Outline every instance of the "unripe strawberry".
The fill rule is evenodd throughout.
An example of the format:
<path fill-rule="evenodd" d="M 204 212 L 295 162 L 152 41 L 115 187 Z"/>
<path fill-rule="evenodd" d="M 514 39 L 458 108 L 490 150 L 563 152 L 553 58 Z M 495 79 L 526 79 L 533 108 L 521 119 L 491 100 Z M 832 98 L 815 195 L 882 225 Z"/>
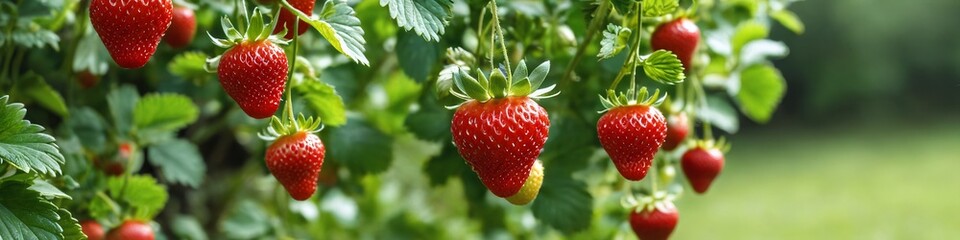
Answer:
<path fill-rule="evenodd" d="M 509 202 L 515 205 L 525 205 L 531 202 L 536 198 L 539 193 L 543 181 L 544 171 L 541 161 L 537 160 L 531 168 L 529 177 L 527 179 L 521 189 L 518 193 L 512 196 L 506 198 Z"/>

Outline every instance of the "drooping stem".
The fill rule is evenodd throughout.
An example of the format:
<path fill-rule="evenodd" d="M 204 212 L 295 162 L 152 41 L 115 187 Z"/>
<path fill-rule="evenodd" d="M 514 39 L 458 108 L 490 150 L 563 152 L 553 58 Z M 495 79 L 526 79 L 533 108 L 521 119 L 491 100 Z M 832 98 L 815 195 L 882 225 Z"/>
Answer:
<path fill-rule="evenodd" d="M 483 7 L 480 14 L 478 18 L 478 25 L 477 29 L 478 43 L 476 51 L 478 54 L 478 56 L 480 56 L 480 52 L 483 48 L 484 42 L 484 38 L 483 38 L 485 30 L 483 25 L 485 16 L 487 9 L 486 7 Z M 492 56 L 489 58 L 492 59 Z"/>
<path fill-rule="evenodd" d="M 611 90 L 616 90 L 616 88 L 624 77 L 629 73 L 632 76 L 630 88 L 634 90 L 636 85 L 635 78 L 636 78 L 635 74 L 638 63 L 639 47 L 642 37 L 642 14 L 641 16 L 642 6 L 639 2 L 635 3 L 637 7 L 631 15 L 637 19 L 637 25 L 635 30 L 636 34 L 635 33 L 636 38 L 627 59 L 624 63 L 614 81 L 609 88 Z"/>
<path fill-rule="evenodd" d="M 587 48 L 592 42 L 593 38 L 602 26 L 606 19 L 606 18 L 610 11 L 610 1 L 601 1 L 600 5 L 595 13 L 596 15 L 590 23 L 583 41 L 579 45 L 573 59 L 571 61 L 568 65 L 558 85 L 559 89 L 564 89 L 565 85 L 572 80 L 573 71 L 582 59 Z"/>
<path fill-rule="evenodd" d="M 506 67 L 508 83 L 508 87 L 513 84 L 509 80 L 511 79 L 512 73 L 511 67 L 510 58 L 505 45 L 505 40 L 504 35 L 502 29 L 500 25 L 499 17 L 499 13 L 497 9 L 496 0 L 490 0 L 490 6 L 492 14 L 492 21 L 494 25 L 494 31 L 496 31 L 496 35 L 500 40 L 500 46 L 503 56 Z M 494 64 L 493 68 L 497 68 Z M 493 44 L 493 42 L 490 43 Z"/>
<path fill-rule="evenodd" d="M 292 54 L 290 54 L 290 62 L 287 79 L 287 83 L 285 87 L 286 97 L 286 105 L 285 110 L 289 121 L 293 124 L 295 129 L 299 131 L 300 127 L 297 122 L 295 118 L 293 110 L 292 91 L 292 87 L 293 75 L 296 68 L 297 55 L 298 49 L 299 23 L 298 21 L 293 24 L 292 41 Z M 283 0 L 285 7 L 292 8 L 285 0 Z"/>

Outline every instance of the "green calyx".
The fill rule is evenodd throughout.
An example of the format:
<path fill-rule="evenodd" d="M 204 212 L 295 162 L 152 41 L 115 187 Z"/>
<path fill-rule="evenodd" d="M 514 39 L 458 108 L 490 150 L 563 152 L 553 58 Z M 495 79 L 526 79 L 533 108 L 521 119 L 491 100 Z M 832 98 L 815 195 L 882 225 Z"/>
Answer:
<path fill-rule="evenodd" d="M 214 37 L 210 32 L 206 32 L 208 36 L 216 46 L 223 48 L 231 48 L 242 43 L 251 43 L 266 40 L 270 41 L 276 44 L 285 45 L 289 43 L 289 40 L 285 40 L 280 37 L 285 35 L 287 30 L 286 28 L 276 35 L 272 35 L 273 29 L 273 24 L 277 24 L 275 19 L 272 24 L 266 22 L 259 8 L 254 8 L 253 13 L 249 16 L 247 16 L 245 9 L 241 11 L 241 15 L 238 19 L 239 24 L 248 23 L 244 31 L 238 30 L 227 16 L 223 16 L 221 20 L 221 26 L 227 38 L 223 39 Z M 207 59 L 206 69 L 211 72 L 215 71 L 219 62 L 220 56 L 213 58 Z M 238 27 L 243 29 L 243 26 Z"/>
<path fill-rule="evenodd" d="M 524 60 L 521 60 L 510 77 L 505 75 L 503 70 L 495 69 L 488 75 L 484 74 L 480 69 L 476 70 L 478 77 L 474 78 L 464 71 L 460 71 L 454 72 L 453 77 L 456 88 L 451 88 L 450 92 L 455 96 L 465 100 L 475 100 L 483 102 L 493 99 L 515 96 L 527 96 L 531 98 L 538 99 L 548 98 L 556 96 L 560 92 L 553 92 L 556 85 L 552 85 L 542 88 L 540 88 L 545 79 L 550 68 L 550 62 L 547 61 L 541 64 L 529 73 Z"/>
<path fill-rule="evenodd" d="M 605 109 L 599 112 L 602 113 L 614 108 L 620 106 L 640 105 L 645 106 L 657 106 L 663 103 L 668 95 L 665 92 L 661 97 L 659 88 L 651 95 L 648 91 L 646 87 L 642 87 L 639 91 L 635 91 L 634 88 L 630 88 L 626 93 L 620 92 L 619 94 L 612 89 L 607 91 L 607 97 L 600 96 L 603 105 Z"/>
<path fill-rule="evenodd" d="M 271 119 L 270 125 L 257 135 L 262 139 L 268 141 L 272 141 L 280 137 L 294 134 L 298 132 L 305 132 L 316 133 L 320 131 L 324 128 L 319 118 L 309 117 L 305 117 L 301 112 L 297 118 L 287 118 L 285 112 L 284 119 L 288 119 L 287 121 L 281 120 L 282 119 L 274 115 Z"/>
<path fill-rule="evenodd" d="M 716 149 L 723 153 L 727 153 L 731 147 L 731 145 L 725 138 L 721 137 L 717 140 L 711 139 L 704 139 L 698 140 L 694 142 L 692 148 L 699 148 L 708 150 L 712 149 Z"/>

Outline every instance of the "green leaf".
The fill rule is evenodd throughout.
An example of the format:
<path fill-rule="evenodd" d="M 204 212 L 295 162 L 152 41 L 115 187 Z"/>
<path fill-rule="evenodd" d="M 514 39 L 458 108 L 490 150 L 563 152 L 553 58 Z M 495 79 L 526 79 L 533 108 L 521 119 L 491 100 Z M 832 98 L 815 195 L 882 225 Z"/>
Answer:
<path fill-rule="evenodd" d="M 108 196 L 106 194 L 102 194 L 102 192 L 98 192 L 98 193 L 94 195 L 87 206 L 86 206 L 89 211 L 91 218 L 100 219 L 104 219 L 109 217 L 115 213 L 119 213 L 120 207 L 117 203 Z"/>
<path fill-rule="evenodd" d="M 440 36 L 444 34 L 444 28 L 448 23 L 448 18 L 450 18 L 453 1 L 449 0 L 380 0 L 380 5 L 388 8 L 390 13 L 391 18 L 396 19 L 398 25 L 408 31 L 412 29 L 419 35 L 428 41 L 439 41 Z"/>
<path fill-rule="evenodd" d="M 618 13 L 625 16 L 630 12 L 633 10 L 633 4 L 640 0 L 610 0 L 612 4 Z"/>
<path fill-rule="evenodd" d="M 699 105 L 700 107 L 696 110 L 698 114 L 696 116 L 699 120 L 711 123 L 711 125 L 722 130 L 732 134 L 737 132 L 739 128 L 739 117 L 736 110 L 725 98 L 713 96 L 707 97 L 707 106 Z"/>
<path fill-rule="evenodd" d="M 16 29 L 11 32 L 10 40 L 16 44 L 28 48 L 42 48 L 46 46 L 49 46 L 55 50 L 59 51 L 59 36 L 55 33 L 47 29 L 32 21 L 22 21 L 17 23 Z"/>
<path fill-rule="evenodd" d="M 62 234 L 64 239 L 83 239 L 87 237 L 83 232 L 78 220 L 74 218 L 70 212 L 62 208 L 57 210 L 57 214 L 58 214 L 60 218 L 57 223 L 63 230 Z"/>
<path fill-rule="evenodd" d="M 423 166 L 423 170 L 429 178 L 431 186 L 439 186 L 444 184 L 452 177 L 459 175 L 465 169 L 469 169 L 455 147 L 451 144 L 445 144 L 440 154 L 429 159 Z"/>
<path fill-rule="evenodd" d="M 68 113 L 66 104 L 60 93 L 54 89 L 46 82 L 42 76 L 38 75 L 31 71 L 25 74 L 17 83 L 17 92 L 38 103 L 45 108 L 62 117 L 66 116 Z"/>
<path fill-rule="evenodd" d="M 196 80 L 207 78 L 211 75 L 204 68 L 208 56 L 202 52 L 193 51 L 180 54 L 173 58 L 168 66 L 168 70 L 174 75 L 185 79 Z"/>
<path fill-rule="evenodd" d="M 747 66 L 764 63 L 768 57 L 782 57 L 787 55 L 789 51 L 787 47 L 784 43 L 767 39 L 758 39 L 760 40 L 755 40 L 748 43 L 742 47 L 740 57 L 740 66 Z"/>
<path fill-rule="evenodd" d="M 78 72 L 85 70 L 89 71 L 95 75 L 102 75 L 106 73 L 112 60 L 97 33 L 93 31 L 88 31 L 79 41 L 76 51 L 73 64 L 73 71 Z M 88 29 L 92 29 L 92 25 L 87 21 Z"/>
<path fill-rule="evenodd" d="M 201 155 L 196 145 L 193 144 L 188 141 L 180 139 L 162 142 L 155 145 L 148 149 L 148 158 L 151 164 L 159 167 L 164 178 L 172 182 L 182 184 L 193 187 L 198 187 L 204 179 L 206 168 Z"/>
<path fill-rule="evenodd" d="M 766 26 L 754 21 L 751 21 L 740 24 L 737 28 L 732 38 L 731 43 L 735 56 L 739 55 L 741 50 L 744 45 L 751 41 L 766 38 L 770 32 Z"/>
<path fill-rule="evenodd" d="M 66 124 L 77 137 L 84 148 L 97 152 L 103 149 L 106 144 L 106 131 L 102 117 L 92 109 L 88 107 L 84 107 L 77 109 L 71 109 L 71 116 L 66 120 Z"/>
<path fill-rule="evenodd" d="M 331 0 L 325 2 L 319 13 L 307 21 L 313 27 L 320 32 L 323 37 L 336 49 L 355 62 L 365 65 L 369 65 L 369 62 L 363 54 L 365 50 L 364 30 L 360 27 L 360 20 L 356 17 L 356 13 L 344 0 Z"/>
<path fill-rule="evenodd" d="M 683 66 L 680 60 L 672 52 L 665 50 L 657 50 L 644 60 L 643 67 L 644 73 L 652 79 L 665 84 L 675 84 L 683 81 L 685 77 Z"/>
<path fill-rule="evenodd" d="M 440 54 L 440 49 L 439 45 L 428 42 L 410 32 L 399 32 L 397 38 L 397 43 L 395 47 L 396 55 L 398 59 L 398 63 L 404 72 L 419 83 L 425 82 L 432 70 Z"/>
<path fill-rule="evenodd" d="M 610 23 L 607 28 L 603 33 L 603 38 L 601 41 L 601 49 L 597 56 L 599 60 L 610 58 L 616 55 L 625 48 L 632 32 L 629 28 L 622 27 L 618 25 Z"/>
<path fill-rule="evenodd" d="M 208 239 L 203 227 L 197 218 L 193 216 L 183 215 L 179 215 L 173 218 L 172 225 L 172 230 L 176 239 L 204 240 Z"/>
<path fill-rule="evenodd" d="M 128 85 L 124 85 L 108 93 L 107 97 L 107 101 L 113 123 L 113 124 L 119 133 L 125 135 L 130 133 L 134 119 L 133 115 L 135 106 L 137 106 L 140 100 L 140 96 L 135 87 Z"/>
<path fill-rule="evenodd" d="M 133 121 L 136 127 L 143 130 L 168 131 L 175 131 L 195 121 L 198 117 L 199 111 L 190 98 L 179 94 L 163 93 L 156 93 L 146 95 L 137 103 L 133 113 Z"/>
<path fill-rule="evenodd" d="M 58 214 L 59 208 L 52 203 L 42 198 L 39 193 L 28 189 L 28 185 L 20 182 L 11 182 L 9 181 L 0 186 L 0 207 L 0 238 L 5 239 L 64 239 L 63 234 L 64 230 L 58 223 L 60 217 Z"/>
<path fill-rule="evenodd" d="M 356 174 L 376 174 L 385 171 L 392 162 L 392 138 L 389 136 L 372 127 L 366 120 L 359 118 L 349 118 L 346 125 L 340 127 L 334 128 L 330 131 L 329 146 L 329 156 L 339 162 L 343 163 L 352 172 Z"/>
<path fill-rule="evenodd" d="M 228 216 L 220 227 L 220 232 L 229 239 L 256 239 L 265 235 L 270 229 L 270 219 L 265 210 L 258 204 L 254 201 L 243 197 L 233 208 Z"/>
<path fill-rule="evenodd" d="M 127 176 L 125 177 L 113 177 L 108 179 L 108 188 L 111 197 L 116 200 L 125 203 L 128 207 L 127 211 L 133 213 L 134 218 L 140 220 L 146 220 L 153 219 L 165 205 L 168 198 L 168 194 L 165 187 L 157 183 L 155 179 L 149 176 Z"/>
<path fill-rule="evenodd" d="M 805 30 L 805 26 L 796 14 L 788 10 L 784 9 L 777 11 L 773 12 L 770 16 L 781 24 L 788 29 L 797 34 L 802 34 Z"/>
<path fill-rule="evenodd" d="M 33 180 L 33 184 L 28 189 L 35 191 L 41 194 L 41 196 L 49 198 L 57 198 L 72 199 L 71 197 L 63 192 L 59 189 L 48 182 L 44 180 L 38 178 Z"/>
<path fill-rule="evenodd" d="M 53 136 L 43 133 L 44 129 L 41 125 L 32 124 L 24 118 L 27 111 L 21 103 L 8 103 L 9 96 L 4 96 L 0 98 L 0 103 L 3 107 L 0 111 L 0 164 L 7 163 L 18 169 L 28 173 L 34 171 L 47 175 L 57 175 L 61 173 L 61 166 L 65 161 L 56 144 Z"/>
<path fill-rule="evenodd" d="M 593 213 L 593 198 L 586 189 L 586 184 L 580 181 L 573 180 L 570 176 L 560 175 L 556 173 L 551 173 L 550 170 L 545 168 L 545 179 L 541 190 L 538 196 L 534 201 L 532 207 L 533 216 L 548 225 L 564 233 L 569 234 L 583 230 L 590 226 Z"/>
<path fill-rule="evenodd" d="M 343 100 L 332 85 L 318 81 L 303 81 L 298 84 L 294 85 L 293 89 L 299 93 L 306 102 L 310 109 L 317 113 L 325 125 L 332 126 L 340 126 L 346 123 L 347 119 L 346 114 L 346 109 Z"/>
<path fill-rule="evenodd" d="M 674 13 L 679 6 L 679 0 L 643 0 L 642 5 L 643 17 L 656 17 L 663 16 L 667 14 Z"/>
<path fill-rule="evenodd" d="M 462 65 L 452 64 L 448 64 L 441 70 L 437 79 L 436 88 L 435 92 L 437 97 L 441 99 L 449 95 L 451 90 L 455 84 L 454 81 L 454 75 L 461 72 L 465 72 L 470 71 L 468 67 Z"/>
<path fill-rule="evenodd" d="M 768 65 L 759 64 L 745 68 L 740 76 L 741 87 L 737 97 L 741 109 L 747 117 L 759 123 L 767 123 L 785 93 L 786 84 L 782 76 L 778 70 Z"/>

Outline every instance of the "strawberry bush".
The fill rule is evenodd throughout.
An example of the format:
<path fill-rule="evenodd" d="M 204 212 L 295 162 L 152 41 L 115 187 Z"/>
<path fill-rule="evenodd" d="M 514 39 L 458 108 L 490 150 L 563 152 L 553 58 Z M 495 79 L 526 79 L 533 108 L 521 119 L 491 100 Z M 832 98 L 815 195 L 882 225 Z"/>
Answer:
<path fill-rule="evenodd" d="M 708 188 L 723 176 L 724 156 L 732 144 L 723 137 L 737 133 L 741 115 L 760 124 L 769 121 L 786 90 L 784 78 L 769 60 L 787 55 L 784 43 L 769 39 L 769 29 L 781 26 L 800 34 L 805 27 L 788 8 L 792 0 L 594 0 L 588 1 L 382 0 L 378 1 L 310 0 L 15 0 L 0 2 L 0 92 L 0 239 L 152 239 L 369 238 L 540 237 L 668 239 L 684 211 L 673 204 L 692 192 L 708 198 Z"/>

